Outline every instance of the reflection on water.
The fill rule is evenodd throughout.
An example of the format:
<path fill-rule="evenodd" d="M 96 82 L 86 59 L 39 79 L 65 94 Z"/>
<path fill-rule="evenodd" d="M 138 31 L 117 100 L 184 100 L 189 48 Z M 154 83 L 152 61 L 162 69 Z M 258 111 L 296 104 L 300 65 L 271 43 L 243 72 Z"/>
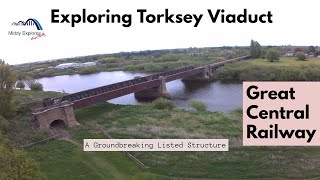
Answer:
<path fill-rule="evenodd" d="M 172 98 L 178 107 L 189 109 L 188 104 L 191 99 L 195 99 L 203 102 L 207 104 L 210 111 L 230 111 L 242 107 L 242 84 L 232 83 L 210 82 L 212 83 L 185 83 L 180 80 L 178 80 L 167 83 L 167 89 L 172 96 Z M 87 75 L 67 75 L 44 78 L 38 79 L 37 81 L 43 84 L 45 91 L 57 91 L 71 93 L 114 83 L 126 80 L 132 79 L 137 76 L 145 76 L 145 73 L 134 73 L 119 71 L 115 71 L 113 72 L 104 72 Z M 141 103 L 135 99 L 133 94 L 131 94 L 108 101 L 117 104 L 129 104 L 133 105 Z"/>

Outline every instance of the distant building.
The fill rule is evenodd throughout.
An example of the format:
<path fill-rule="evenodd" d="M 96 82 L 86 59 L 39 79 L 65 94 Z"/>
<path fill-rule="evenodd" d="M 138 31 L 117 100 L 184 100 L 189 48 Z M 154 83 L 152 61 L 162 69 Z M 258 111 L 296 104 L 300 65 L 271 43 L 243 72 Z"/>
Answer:
<path fill-rule="evenodd" d="M 35 70 L 36 71 L 40 71 L 46 68 L 40 68 Z"/>
<path fill-rule="evenodd" d="M 94 62 L 84 62 L 86 63 L 82 63 L 82 65 L 83 67 L 94 66 L 98 63 Z"/>
<path fill-rule="evenodd" d="M 188 53 L 188 56 L 199 57 L 203 54 L 200 53 Z"/>
<path fill-rule="evenodd" d="M 81 67 L 85 67 L 94 66 L 98 63 L 96 62 L 86 62 L 84 63 L 66 63 L 57 65 L 55 68 L 59 69 L 63 69 L 72 67 L 76 68 Z"/>
<path fill-rule="evenodd" d="M 60 64 L 56 66 L 56 68 L 61 69 L 63 69 L 73 67 L 78 67 L 79 65 L 79 63 L 63 63 L 65 64 Z"/>
<path fill-rule="evenodd" d="M 292 52 L 287 52 L 286 51 L 285 56 L 293 56 L 295 54 Z"/>

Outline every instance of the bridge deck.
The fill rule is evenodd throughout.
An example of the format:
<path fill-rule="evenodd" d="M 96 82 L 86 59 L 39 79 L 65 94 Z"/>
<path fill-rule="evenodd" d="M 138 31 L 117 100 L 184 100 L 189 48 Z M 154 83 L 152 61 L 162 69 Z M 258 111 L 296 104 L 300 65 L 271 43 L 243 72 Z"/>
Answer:
<path fill-rule="evenodd" d="M 52 100 L 52 104 L 59 104 L 64 101 L 69 101 L 73 103 L 74 109 L 78 109 L 82 108 L 101 102 L 109 100 L 126 95 L 132 93 L 155 87 L 160 85 L 160 81 L 157 79 L 162 76 L 166 78 L 166 82 L 169 82 L 175 80 L 202 73 L 204 70 L 205 66 L 209 66 L 211 70 L 212 69 L 216 69 L 226 64 L 245 59 L 247 59 L 251 56 L 241 56 L 243 57 L 236 58 L 215 63 L 195 68 L 191 66 L 186 67 L 177 69 L 170 71 L 163 72 L 147 76 L 133 79 L 117 83 L 95 88 L 71 94 L 56 98 Z"/>

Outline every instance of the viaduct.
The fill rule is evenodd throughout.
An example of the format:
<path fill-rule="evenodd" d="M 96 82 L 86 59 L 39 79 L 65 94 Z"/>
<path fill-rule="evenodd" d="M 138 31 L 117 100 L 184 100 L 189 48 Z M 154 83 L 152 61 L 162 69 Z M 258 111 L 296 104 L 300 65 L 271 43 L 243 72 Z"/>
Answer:
<path fill-rule="evenodd" d="M 159 73 L 143 77 L 137 77 L 133 79 L 108 85 L 87 90 L 74 93 L 51 99 L 52 98 L 47 98 L 42 101 L 33 103 L 31 108 L 35 111 L 33 113 L 36 127 L 41 130 L 48 130 L 54 121 L 61 120 L 68 126 L 73 126 L 78 124 L 75 118 L 74 111 L 75 110 L 83 108 L 132 93 L 134 93 L 136 98 L 156 98 L 161 97 L 170 98 L 170 94 L 166 91 L 166 82 L 175 81 L 173 80 L 181 79 L 184 81 L 201 81 L 199 82 L 214 80 L 214 72 L 219 68 L 229 63 L 249 59 L 251 56 L 244 56 L 240 57 L 198 67 L 194 67 L 190 66 L 169 71 Z"/>

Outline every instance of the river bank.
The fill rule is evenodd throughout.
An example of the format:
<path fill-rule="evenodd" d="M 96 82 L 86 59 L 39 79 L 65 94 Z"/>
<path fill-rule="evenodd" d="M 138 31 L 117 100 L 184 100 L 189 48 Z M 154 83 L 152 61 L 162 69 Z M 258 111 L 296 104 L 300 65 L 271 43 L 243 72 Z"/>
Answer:
<path fill-rule="evenodd" d="M 265 178 L 297 178 L 301 179 L 308 178 L 315 178 L 320 176 L 319 162 L 319 147 L 242 147 L 242 110 L 227 112 L 188 111 L 177 108 L 170 110 L 159 110 L 147 105 L 118 105 L 107 103 L 101 103 L 94 106 L 76 111 L 76 118 L 80 125 L 71 128 L 62 126 L 62 130 L 67 131 L 69 135 L 66 139 L 52 140 L 23 149 L 39 164 L 41 172 L 49 179 L 77 179 L 81 177 L 87 179 L 124 179 L 168 179 L 172 177 L 195 178 L 232 179 Z M 137 152 L 131 153 L 149 168 L 144 170 L 127 158 L 125 154 L 120 152 L 83 152 L 82 147 L 83 139 L 106 138 L 105 131 L 113 138 L 220 138 L 229 139 L 230 147 L 228 152 Z M 11 142 L 16 145 L 21 145 L 47 138 L 50 134 L 33 131 L 28 124 L 28 120 L 31 116 L 30 112 L 21 111 L 11 122 L 10 127 L 13 129 L 8 136 Z M 20 97 L 45 97 L 46 92 L 19 91 L 15 98 L 28 100 Z M 54 96 L 54 92 L 47 95 Z"/>
<path fill-rule="evenodd" d="M 265 59 L 257 59 L 246 61 L 238 62 L 224 67 L 218 70 L 216 74 L 217 79 L 224 80 L 247 81 L 320 81 L 320 58 L 308 57 L 308 59 L 304 61 L 299 60 L 295 57 L 281 57 L 279 61 L 271 62 Z"/>
<path fill-rule="evenodd" d="M 158 110 L 146 105 L 131 106 L 117 105 L 106 103 L 102 103 L 76 112 L 76 117 L 81 125 L 71 128 L 66 128 L 71 136 L 69 141 L 53 141 L 26 149 L 31 156 L 40 163 L 42 172 L 48 175 L 49 179 L 66 177 L 70 179 L 76 179 L 80 176 L 88 178 L 104 179 L 108 177 L 114 179 L 128 178 L 145 179 L 155 178 L 160 179 L 170 179 L 170 177 L 195 178 L 234 179 L 263 178 L 310 178 L 319 176 L 320 169 L 315 164 L 320 163 L 318 155 L 319 148 L 315 147 L 308 148 L 298 147 L 242 147 L 242 110 L 227 113 L 217 112 L 207 112 L 187 111 L 179 109 L 167 110 Z M 102 129 L 113 138 L 209 138 L 229 138 L 230 147 L 229 152 L 134 152 L 131 153 L 148 167 L 148 170 L 143 172 L 137 165 L 128 159 L 120 152 L 89 153 L 81 151 L 83 139 L 94 138 L 106 138 L 105 134 L 98 129 Z M 66 164 L 69 168 L 50 168 L 56 164 Z"/>

